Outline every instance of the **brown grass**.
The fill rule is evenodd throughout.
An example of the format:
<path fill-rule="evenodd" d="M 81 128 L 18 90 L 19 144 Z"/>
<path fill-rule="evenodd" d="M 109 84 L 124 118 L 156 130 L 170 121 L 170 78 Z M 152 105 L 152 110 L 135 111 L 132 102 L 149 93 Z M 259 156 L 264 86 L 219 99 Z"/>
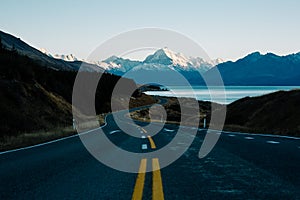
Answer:
<path fill-rule="evenodd" d="M 19 148 L 38 144 L 65 137 L 77 134 L 77 133 L 76 129 L 75 131 L 72 126 L 68 126 L 70 127 L 58 127 L 54 129 L 47 131 L 42 130 L 34 132 L 26 133 L 24 133 L 14 136 L 5 135 L 1 137 L 0 144 L 0 151 L 4 151 Z M 98 125 L 102 125 L 105 123 L 105 119 L 106 113 L 104 113 L 97 116 L 99 117 L 98 121 L 93 121 L 84 123 L 79 125 L 80 130 L 89 130 L 95 128 L 100 126 Z"/>
<path fill-rule="evenodd" d="M 19 135 L 13 136 L 3 136 L 1 140 L 0 141 L 0 151 L 3 151 L 18 148 L 29 146 L 45 142 L 64 137 L 76 134 L 76 130 L 75 132 L 72 127 L 59 127 L 54 130 L 48 131 L 41 131 L 30 133 L 24 133 Z"/>

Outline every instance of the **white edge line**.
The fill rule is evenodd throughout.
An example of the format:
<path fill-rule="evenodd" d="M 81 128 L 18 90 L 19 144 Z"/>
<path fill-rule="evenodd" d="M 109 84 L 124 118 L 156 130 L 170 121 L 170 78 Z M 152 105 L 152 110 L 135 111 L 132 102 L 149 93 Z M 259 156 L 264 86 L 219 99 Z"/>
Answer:
<path fill-rule="evenodd" d="M 104 125 L 101 126 L 97 128 L 90 130 L 77 134 L 69 136 L 68 136 L 61 138 L 46 142 L 34 145 L 29 146 L 16 149 L 9 150 L 1 152 L 0 151 L 0 155 L 1 155 L 14 152 L 18 151 L 25 150 L 46 145 L 53 143 L 54 143 L 65 140 L 76 137 L 87 134 L 94 131 L 104 127 L 107 125 L 106 118 L 107 118 L 107 114 L 105 117 L 105 121 Z"/>
<path fill-rule="evenodd" d="M 291 139 L 300 140 L 300 138 L 291 136 L 274 135 L 270 134 L 265 134 L 249 133 L 233 132 L 226 131 L 222 131 L 222 133 L 228 134 L 243 135 L 247 135 L 255 137 L 256 136 L 270 137 L 277 138 L 282 138 Z"/>
<path fill-rule="evenodd" d="M 162 130 L 169 132 L 174 132 L 176 130 L 172 130 L 170 129 L 165 128 Z"/>
<path fill-rule="evenodd" d="M 281 142 L 275 141 L 266 141 L 266 143 L 273 144 L 279 144 Z"/>
<path fill-rule="evenodd" d="M 110 135 L 118 132 L 121 132 L 121 130 L 113 130 L 115 131 L 111 131 L 110 134 Z"/>

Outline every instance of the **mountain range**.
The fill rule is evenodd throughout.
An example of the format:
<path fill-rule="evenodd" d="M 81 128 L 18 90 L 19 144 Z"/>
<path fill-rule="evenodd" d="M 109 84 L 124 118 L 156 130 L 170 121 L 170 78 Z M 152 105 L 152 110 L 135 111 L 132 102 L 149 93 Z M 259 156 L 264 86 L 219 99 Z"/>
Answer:
<path fill-rule="evenodd" d="M 177 53 L 165 47 L 157 50 L 152 54 L 146 57 L 144 61 L 135 61 L 128 59 L 124 59 L 119 57 L 113 56 L 101 62 L 97 63 L 102 68 L 118 75 L 122 75 L 130 70 L 138 71 L 139 70 L 153 70 L 164 71 L 169 70 L 184 71 L 204 73 L 219 63 L 223 62 L 222 58 L 210 61 L 207 61 L 199 57 L 187 57 L 181 53 Z"/>
<path fill-rule="evenodd" d="M 292 54 L 284 56 L 279 56 L 272 53 L 268 53 L 264 55 L 258 52 L 255 52 L 250 54 L 245 57 L 240 59 L 235 62 L 230 61 L 222 63 L 218 65 L 204 74 L 207 79 L 213 80 L 213 74 L 217 69 L 221 75 L 225 85 L 263 85 L 261 86 L 270 85 L 300 85 L 300 53 Z"/>
<path fill-rule="evenodd" d="M 272 53 L 263 54 L 256 52 L 250 54 L 234 62 L 230 61 L 225 62 L 221 59 L 206 61 L 204 59 L 200 58 L 187 57 L 182 54 L 173 52 L 167 48 L 158 49 L 154 54 L 148 56 L 144 61 L 134 61 L 113 56 L 97 64 L 111 73 L 118 75 L 122 75 L 131 70 L 138 72 L 141 74 L 149 73 L 149 71 L 158 71 L 165 72 L 169 70 L 180 72 L 193 85 L 204 85 L 206 84 L 203 78 L 211 84 L 216 85 L 221 84 L 215 78 L 216 72 L 219 72 L 225 85 L 247 85 L 251 86 L 258 85 L 264 86 L 273 85 L 300 85 L 300 53 L 292 54 L 284 56 L 279 56 Z"/>
<path fill-rule="evenodd" d="M 0 31 L 1 42 L 4 47 L 8 49 L 15 49 L 18 53 L 29 57 L 35 60 L 44 66 L 58 70 L 64 70 L 77 71 L 82 65 L 86 66 L 84 70 L 107 72 L 117 75 L 122 76 L 127 72 L 132 71 L 142 74 L 149 74 L 149 72 L 163 72 L 176 71 L 180 73 L 193 85 L 205 85 L 203 77 L 212 84 L 221 84 L 214 80 L 216 72 L 219 72 L 225 85 L 260 85 L 264 86 L 271 85 L 300 85 L 300 53 L 292 54 L 284 56 L 279 56 L 272 53 L 268 53 L 264 55 L 258 52 L 252 53 L 234 62 L 230 61 L 225 62 L 221 59 L 208 61 L 198 57 L 190 57 L 186 56 L 181 53 L 177 53 L 165 47 L 158 50 L 141 61 L 126 59 L 117 56 L 113 56 L 101 61 L 87 61 L 77 58 L 73 55 L 53 55 L 44 50 L 38 50 L 25 43 L 22 40 L 11 35 Z M 130 76 L 127 78 L 136 78 Z"/>
<path fill-rule="evenodd" d="M 75 55 L 71 54 L 66 55 L 62 54 L 54 54 L 54 55 L 47 51 L 46 49 L 42 48 L 38 50 L 42 51 L 41 52 L 49 56 L 50 57 L 57 59 L 59 59 L 70 62 L 79 61 L 85 61 L 82 59 L 78 59 L 80 58 L 75 57 Z"/>

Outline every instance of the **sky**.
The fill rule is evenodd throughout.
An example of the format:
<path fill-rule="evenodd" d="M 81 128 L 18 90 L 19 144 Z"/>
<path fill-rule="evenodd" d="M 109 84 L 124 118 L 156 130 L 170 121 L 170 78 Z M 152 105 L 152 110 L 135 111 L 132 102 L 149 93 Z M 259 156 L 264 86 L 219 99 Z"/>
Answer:
<path fill-rule="evenodd" d="M 46 1 L 36 0 L 1 0 L 0 7 L 0 30 L 15 35 L 36 48 L 44 48 L 54 54 L 71 54 L 83 59 L 87 58 L 92 51 L 102 43 L 118 34 L 138 28 L 151 27 L 173 30 L 185 35 L 198 43 L 211 58 L 222 58 L 226 60 L 235 60 L 255 51 L 263 53 L 270 52 L 281 55 L 300 52 L 300 0 L 253 0 L 249 1 L 235 0 L 220 1 L 214 0 L 189 0 L 185 1 L 153 0 L 141 1 L 143 0 L 119 1 L 111 0 L 107 1 L 85 0 L 50 0 Z"/>

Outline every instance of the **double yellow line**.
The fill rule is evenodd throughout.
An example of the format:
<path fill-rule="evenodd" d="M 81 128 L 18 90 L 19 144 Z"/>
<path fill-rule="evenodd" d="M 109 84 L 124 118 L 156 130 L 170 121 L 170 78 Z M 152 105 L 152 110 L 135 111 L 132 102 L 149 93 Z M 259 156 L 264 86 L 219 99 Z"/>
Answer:
<path fill-rule="evenodd" d="M 159 159 L 157 158 L 153 158 L 152 161 L 152 172 L 153 176 L 152 181 L 152 199 L 155 200 L 164 200 L 164 196 L 162 182 L 161 174 L 160 170 Z M 133 194 L 132 196 L 132 200 L 142 200 L 143 195 L 144 185 L 146 173 L 147 163 L 147 158 L 146 160 L 145 158 L 141 160 L 138 174 L 135 185 Z M 148 137 L 150 144 L 151 148 L 155 150 L 156 146 L 153 140 L 149 135 Z"/>
<path fill-rule="evenodd" d="M 155 200 L 162 200 L 164 199 L 164 195 L 163 190 L 162 181 L 160 169 L 159 162 L 158 158 L 153 158 L 152 161 L 153 172 L 152 187 L 152 199 Z"/>
<path fill-rule="evenodd" d="M 159 162 L 158 158 L 153 158 L 152 161 L 153 176 L 152 181 L 152 199 L 155 200 L 164 200 L 164 196 L 162 182 L 161 174 L 160 169 Z M 146 172 L 147 163 L 147 159 L 142 159 L 140 163 L 140 166 L 138 175 L 136 181 L 132 198 L 132 200 L 142 200 L 143 194 L 144 185 Z"/>
<path fill-rule="evenodd" d="M 147 159 L 142 159 L 140 163 L 140 165 L 139 172 L 137 177 L 133 194 L 132 199 L 133 200 L 141 200 L 143 195 L 144 184 L 145 180 L 145 176 L 147 163 Z"/>

